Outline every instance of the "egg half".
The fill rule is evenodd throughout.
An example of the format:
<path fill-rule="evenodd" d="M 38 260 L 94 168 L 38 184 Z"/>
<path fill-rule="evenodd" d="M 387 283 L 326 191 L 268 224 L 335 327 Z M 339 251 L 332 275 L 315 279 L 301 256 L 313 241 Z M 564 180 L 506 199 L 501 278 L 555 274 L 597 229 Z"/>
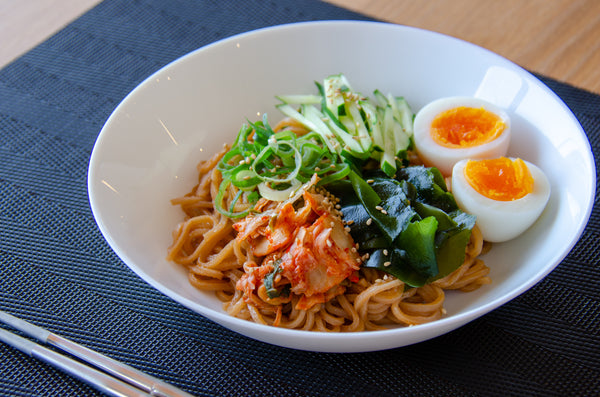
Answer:
<path fill-rule="evenodd" d="M 529 162 L 520 159 L 501 157 L 496 159 L 482 160 L 461 160 L 454 165 L 452 175 L 452 191 L 457 203 L 462 210 L 475 215 L 477 219 L 476 223 L 482 233 L 484 240 L 492 242 L 501 242 L 510 240 L 518 236 L 530 227 L 542 213 L 550 197 L 550 185 L 548 179 L 541 169 Z"/>
<path fill-rule="evenodd" d="M 494 158 L 506 155 L 510 141 L 510 120 L 505 111 L 491 103 L 477 98 L 467 97 L 449 97 L 436 100 L 423 107 L 416 115 L 414 121 L 414 142 L 417 153 L 426 166 L 438 168 L 444 175 L 449 176 L 452 172 L 453 166 L 460 160 L 467 158 L 473 159 Z"/>

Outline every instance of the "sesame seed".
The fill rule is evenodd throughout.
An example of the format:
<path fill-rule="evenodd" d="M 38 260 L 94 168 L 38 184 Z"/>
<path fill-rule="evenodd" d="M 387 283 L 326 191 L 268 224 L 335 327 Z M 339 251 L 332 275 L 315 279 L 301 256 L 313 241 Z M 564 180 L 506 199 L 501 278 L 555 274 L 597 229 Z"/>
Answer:
<path fill-rule="evenodd" d="M 335 225 L 336 224 L 332 221 L 330 224 L 331 227 L 334 227 Z"/>
<path fill-rule="evenodd" d="M 382 214 L 387 215 L 388 213 L 386 210 L 382 209 L 381 212 Z"/>
<path fill-rule="evenodd" d="M 370 184 L 374 183 L 374 180 L 372 179 L 368 179 L 366 182 Z"/>
<path fill-rule="evenodd" d="M 375 209 L 379 211 L 381 211 L 384 209 L 380 206 L 378 205 L 374 207 L 376 208 Z"/>
<path fill-rule="evenodd" d="M 331 240 L 327 239 L 326 242 L 326 243 L 328 247 L 332 247 L 333 244 L 332 244 Z"/>
<path fill-rule="evenodd" d="M 349 233 L 351 231 L 350 227 L 346 226 L 344 229 L 345 231 Z"/>
<path fill-rule="evenodd" d="M 356 258 L 356 262 L 359 263 L 363 262 L 362 261 L 362 259 L 360 258 Z"/>
<path fill-rule="evenodd" d="M 441 309 L 442 314 L 445 314 L 443 315 L 447 314 L 447 310 L 444 308 Z"/>
<path fill-rule="evenodd" d="M 366 222 L 367 225 L 371 225 L 372 221 L 372 218 L 368 218 Z"/>
<path fill-rule="evenodd" d="M 352 225 L 354 222 L 355 221 L 351 219 L 351 220 L 346 221 L 347 226 L 348 225 Z"/>
<path fill-rule="evenodd" d="M 384 268 L 385 267 L 389 267 L 391 264 L 391 262 L 389 261 L 387 261 L 383 263 Z"/>
<path fill-rule="evenodd" d="M 383 253 L 386 257 L 387 256 L 389 252 L 387 251 L 389 250 L 385 249 L 384 248 Z"/>

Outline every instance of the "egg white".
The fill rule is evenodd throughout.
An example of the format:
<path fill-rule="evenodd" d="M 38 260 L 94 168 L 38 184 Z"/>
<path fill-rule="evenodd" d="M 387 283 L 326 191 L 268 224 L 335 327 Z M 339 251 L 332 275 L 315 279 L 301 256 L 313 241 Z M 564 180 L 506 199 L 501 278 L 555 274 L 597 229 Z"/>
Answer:
<path fill-rule="evenodd" d="M 449 97 L 436 100 L 423 107 L 416 115 L 414 121 L 414 138 L 415 148 L 419 156 L 426 166 L 438 168 L 445 176 L 450 176 L 454 164 L 463 159 L 480 159 L 501 157 L 506 155 L 510 141 L 511 130 L 509 117 L 505 111 L 493 104 L 477 98 L 469 97 Z M 442 146 L 433 140 L 430 133 L 432 121 L 442 112 L 461 106 L 476 108 L 483 108 L 497 115 L 505 123 L 505 128 L 499 137 L 492 141 L 481 145 L 467 148 L 450 148 Z"/>
<path fill-rule="evenodd" d="M 464 174 L 464 168 L 468 160 L 460 160 L 454 167 L 452 174 L 452 192 L 459 207 L 464 211 L 477 216 L 476 223 L 482 233 L 484 240 L 491 242 L 502 242 L 510 240 L 521 234 L 531 226 L 542 213 L 550 197 L 550 184 L 546 176 L 541 169 L 529 162 L 524 160 L 534 180 L 533 192 L 519 199 L 512 201 L 497 201 L 484 196 L 477 192 L 468 182 Z"/>

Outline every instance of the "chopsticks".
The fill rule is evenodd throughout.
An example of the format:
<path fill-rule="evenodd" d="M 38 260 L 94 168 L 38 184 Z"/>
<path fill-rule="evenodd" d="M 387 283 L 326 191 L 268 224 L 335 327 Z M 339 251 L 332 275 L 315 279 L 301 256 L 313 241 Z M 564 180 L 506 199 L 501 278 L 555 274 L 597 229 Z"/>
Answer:
<path fill-rule="evenodd" d="M 17 335 L 0 327 L 0 340 L 31 356 L 54 366 L 109 395 L 126 397 L 133 396 L 145 396 L 182 397 L 191 395 L 164 382 L 125 364 L 119 362 L 49 331 L 0 310 L 0 322 L 8 325 L 43 343 L 51 345 L 60 349 L 93 365 L 96 369 L 86 365 L 79 361 L 40 345 L 28 339 Z"/>

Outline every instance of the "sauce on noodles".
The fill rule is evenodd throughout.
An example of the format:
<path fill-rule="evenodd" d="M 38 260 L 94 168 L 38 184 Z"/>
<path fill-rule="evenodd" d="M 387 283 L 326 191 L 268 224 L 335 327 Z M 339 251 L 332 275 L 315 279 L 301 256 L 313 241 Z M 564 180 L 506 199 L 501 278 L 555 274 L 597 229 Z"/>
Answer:
<path fill-rule="evenodd" d="M 286 200 L 274 201 L 261 198 L 257 203 L 231 184 L 223 190 L 223 176 L 217 165 L 229 150 L 227 146 L 211 158 L 198 164 L 198 182 L 187 195 L 172 200 L 172 204 L 180 206 L 186 217 L 173 232 L 173 242 L 168 251 L 167 259 L 187 268 L 190 283 L 200 290 L 213 291 L 223 303 L 224 310 L 232 316 L 262 324 L 295 329 L 329 332 L 351 332 L 383 329 L 392 325 L 416 325 L 439 319 L 445 312 L 443 305 L 448 290 L 472 291 L 491 282 L 488 276 L 489 270 L 479 256 L 489 248 L 476 226 L 472 229 L 463 264 L 446 276 L 419 287 L 411 287 L 383 270 L 361 266 L 365 259 L 348 233 L 349 223 L 342 218 L 336 198 L 317 185 L 316 177 L 305 184 Z M 287 130 L 300 137 L 309 131 L 297 121 L 286 118 L 274 128 L 275 132 Z M 214 207 L 218 196 L 223 207 L 238 213 L 248 210 L 248 216 L 233 220 Z M 411 164 L 420 164 L 418 157 L 409 154 Z"/>

